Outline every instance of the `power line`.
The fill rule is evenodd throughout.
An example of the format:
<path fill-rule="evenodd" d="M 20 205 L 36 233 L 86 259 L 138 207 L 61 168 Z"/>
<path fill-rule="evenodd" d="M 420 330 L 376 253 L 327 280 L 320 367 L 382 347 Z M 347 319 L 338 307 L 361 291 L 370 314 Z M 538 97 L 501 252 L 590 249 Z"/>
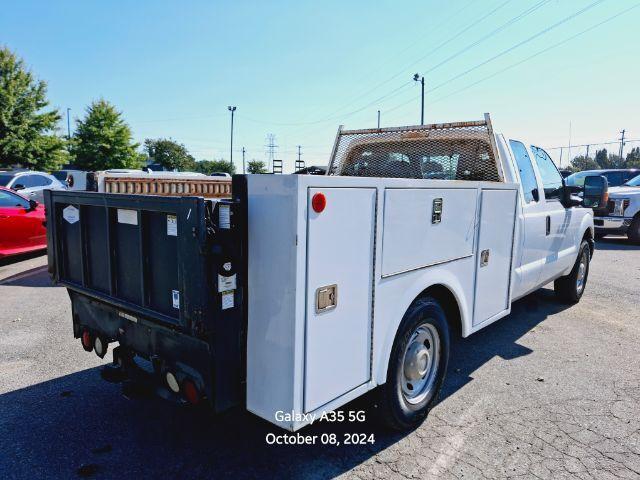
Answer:
<path fill-rule="evenodd" d="M 330 121 L 346 118 L 362 111 L 376 103 L 388 98 L 396 96 L 412 82 L 401 85 L 390 92 L 378 98 L 355 110 L 345 114 L 335 115 L 338 112 L 346 108 L 391 81 L 406 73 L 406 69 L 413 66 L 438 51 L 444 46 L 456 39 L 473 27 L 477 25 L 506 5 L 513 0 L 507 0 L 502 3 L 449 38 L 432 49 L 425 55 L 409 64 L 391 77 L 356 97 L 350 102 L 342 106 L 328 115 L 318 120 L 307 122 L 284 123 L 268 122 L 243 116 L 244 119 L 257 123 L 262 123 L 279 126 L 296 126 L 313 125 Z"/>
<path fill-rule="evenodd" d="M 503 30 L 513 24 L 529 15 L 551 1 L 552 0 L 542 0 L 536 4 L 521 13 L 479 39 L 450 56 L 428 69 L 424 74 L 429 73 L 453 59 L 475 47 Z"/>
<path fill-rule="evenodd" d="M 549 51 L 565 44 L 572 40 L 589 32 L 619 17 L 640 6 L 640 2 L 612 16 L 558 42 L 506 67 L 454 91 L 430 102 L 431 105 L 450 97 L 458 94 L 499 75 L 528 61 Z M 385 111 L 388 112 L 396 110 L 414 101 L 410 100 Z"/>
<path fill-rule="evenodd" d="M 430 89 L 431 92 L 449 84 L 453 81 L 464 76 L 473 71 L 520 47 L 545 34 L 571 20 L 581 15 L 590 9 L 606 0 L 596 0 L 596 1 L 566 17 L 552 25 L 543 29 L 535 34 L 508 48 L 480 63 L 452 77 Z"/>

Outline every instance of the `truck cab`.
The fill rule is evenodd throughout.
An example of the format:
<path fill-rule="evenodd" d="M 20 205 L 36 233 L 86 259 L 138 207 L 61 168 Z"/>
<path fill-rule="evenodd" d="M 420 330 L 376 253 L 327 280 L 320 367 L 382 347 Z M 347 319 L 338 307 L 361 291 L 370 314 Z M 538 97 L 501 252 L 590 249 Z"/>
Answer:
<path fill-rule="evenodd" d="M 582 239 L 588 243 L 591 257 L 594 249 L 593 213 L 591 209 L 585 208 L 570 200 L 565 190 L 565 183 L 555 164 L 544 149 L 523 141 L 515 139 L 506 140 L 504 136 L 497 135 L 496 140 L 500 150 L 506 177 L 519 185 L 519 218 L 517 223 L 518 235 L 514 273 L 514 301 L 569 273 L 574 265 Z"/>

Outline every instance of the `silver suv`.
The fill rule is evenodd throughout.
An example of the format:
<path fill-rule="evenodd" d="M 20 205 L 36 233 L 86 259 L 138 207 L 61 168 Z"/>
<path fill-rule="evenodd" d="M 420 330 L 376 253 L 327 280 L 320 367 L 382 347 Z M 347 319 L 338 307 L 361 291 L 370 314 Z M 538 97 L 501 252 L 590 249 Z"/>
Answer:
<path fill-rule="evenodd" d="M 53 190 L 66 190 L 66 186 L 53 176 L 45 172 L 31 171 L 23 170 L 25 171 L 10 171 L 0 172 L 0 185 L 11 189 L 15 191 L 19 191 L 22 195 L 41 203 L 44 201 L 44 190 L 48 189 Z"/>

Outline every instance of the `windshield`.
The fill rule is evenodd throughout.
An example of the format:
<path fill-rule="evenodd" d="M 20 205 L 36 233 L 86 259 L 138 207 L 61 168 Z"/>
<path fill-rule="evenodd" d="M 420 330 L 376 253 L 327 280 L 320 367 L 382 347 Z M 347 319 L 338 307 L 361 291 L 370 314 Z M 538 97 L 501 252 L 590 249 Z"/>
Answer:
<path fill-rule="evenodd" d="M 626 182 L 625 185 L 628 186 L 632 186 L 636 187 L 640 186 L 640 175 L 639 175 Z"/>
<path fill-rule="evenodd" d="M 0 186 L 7 186 L 7 185 L 13 178 L 13 176 L 11 175 L 4 175 L 0 174 Z"/>
<path fill-rule="evenodd" d="M 570 186 L 583 186 L 584 184 L 585 178 L 591 173 L 584 171 L 586 172 L 581 172 L 575 173 L 566 178 L 566 184 Z"/>

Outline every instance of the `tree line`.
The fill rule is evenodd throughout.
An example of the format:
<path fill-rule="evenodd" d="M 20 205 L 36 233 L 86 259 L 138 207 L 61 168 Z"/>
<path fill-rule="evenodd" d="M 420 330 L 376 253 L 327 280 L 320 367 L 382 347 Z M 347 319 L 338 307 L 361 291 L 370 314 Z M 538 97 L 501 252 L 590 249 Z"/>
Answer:
<path fill-rule="evenodd" d="M 167 170 L 194 171 L 209 174 L 216 172 L 235 173 L 235 167 L 223 159 L 196 161 L 184 145 L 171 139 L 162 138 L 145 140 L 142 146 L 134 141 L 131 129 L 118 109 L 105 99 L 94 100 L 86 109 L 83 118 L 76 119 L 74 134 L 69 137 L 62 135 L 59 126 L 61 115 L 57 109 L 51 108 L 47 96 L 47 85 L 45 81 L 37 79 L 20 58 L 6 47 L 0 47 L 0 168 L 25 168 L 37 170 L 54 171 L 68 164 L 80 170 L 94 171 L 121 168 L 139 169 L 148 163 L 158 164 Z M 248 173 L 262 173 L 267 172 L 263 161 L 249 161 Z"/>
<path fill-rule="evenodd" d="M 633 147 L 624 158 L 619 155 L 609 153 L 606 148 L 597 151 L 594 157 L 583 155 L 577 156 L 570 161 L 570 169 L 575 172 L 584 170 L 607 169 L 621 169 L 640 168 L 640 147 Z"/>

